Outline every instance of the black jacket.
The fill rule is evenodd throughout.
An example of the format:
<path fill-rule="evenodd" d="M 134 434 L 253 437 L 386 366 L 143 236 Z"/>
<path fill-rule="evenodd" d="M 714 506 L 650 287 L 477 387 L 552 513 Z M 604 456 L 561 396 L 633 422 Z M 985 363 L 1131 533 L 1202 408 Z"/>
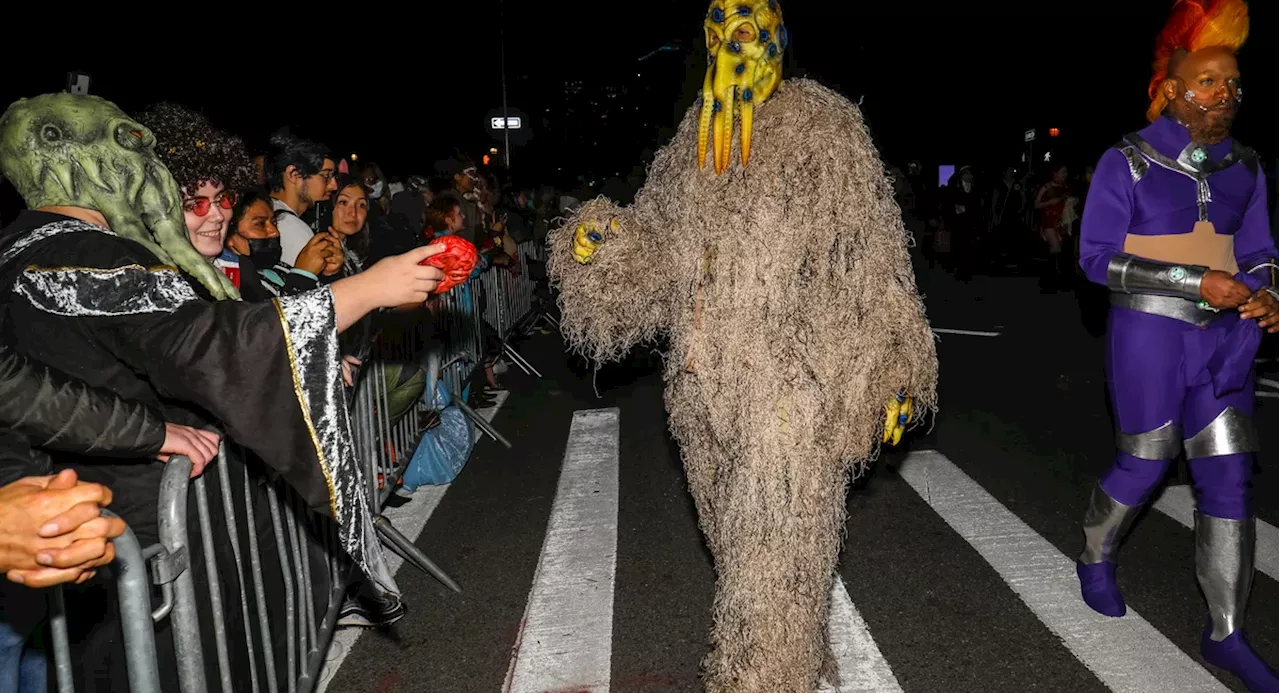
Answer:
<path fill-rule="evenodd" d="M 123 399 L 105 390 L 96 388 L 29 360 L 19 353 L 0 345 L 0 428 L 7 429 L 0 437 L 0 484 L 6 484 L 26 476 L 48 473 L 48 468 L 33 461 L 29 446 L 107 457 L 150 457 L 159 453 L 165 437 L 164 421 L 159 415 L 140 403 Z"/>

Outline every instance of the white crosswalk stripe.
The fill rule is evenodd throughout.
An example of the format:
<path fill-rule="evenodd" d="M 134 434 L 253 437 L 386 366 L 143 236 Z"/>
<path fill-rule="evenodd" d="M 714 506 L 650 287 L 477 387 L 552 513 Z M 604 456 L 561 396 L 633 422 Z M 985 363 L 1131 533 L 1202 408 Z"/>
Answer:
<path fill-rule="evenodd" d="M 975 548 L 1038 617 L 1043 624 L 1060 637 L 1073 654 L 1114 692 L 1143 693 L 1154 691 L 1224 691 L 1229 690 L 1132 609 L 1125 618 L 1113 619 L 1095 613 L 1081 601 L 1073 561 L 1044 539 L 939 452 L 919 452 L 910 454 L 900 469 L 901 476 L 965 541 Z"/>
<path fill-rule="evenodd" d="M 843 580 L 838 575 L 833 583 L 829 625 L 830 641 L 841 681 L 838 689 L 825 684 L 817 693 L 901 693 L 902 689 L 873 638 L 867 626 L 851 600 Z"/>
<path fill-rule="evenodd" d="M 540 693 L 571 690 L 577 693 L 608 693 L 610 684 L 613 604 L 617 546 L 619 413 L 617 409 L 579 411 L 574 415 L 547 534 L 507 678 L 504 693 Z"/>
<path fill-rule="evenodd" d="M 615 629 L 615 581 L 620 557 L 618 543 L 620 476 L 621 413 L 618 408 L 576 411 L 571 423 L 554 501 L 519 631 L 512 647 L 502 693 L 544 693 L 551 691 L 603 693 L 628 687 L 612 679 Z M 1109 690 L 1124 693 L 1155 691 L 1219 692 L 1229 688 L 1132 608 L 1124 619 L 1110 619 L 1094 613 L 1081 600 L 1073 560 L 1029 526 L 939 451 L 922 451 L 909 454 L 897 473 L 953 533 L 977 552 L 1048 631 Z M 904 689 L 892 666 L 894 651 L 884 652 L 838 574 L 832 585 L 829 634 L 840 677 L 839 687 L 823 686 L 818 693 L 903 693 Z M 423 488 L 411 504 L 395 512 L 412 514 L 395 520 L 411 537 L 420 532 L 448 487 Z M 1154 503 L 1156 508 L 1186 526 L 1191 526 L 1192 501 L 1189 487 L 1173 486 Z M 1276 578 L 1276 527 L 1259 520 L 1258 570 Z M 319 689 L 322 693 L 361 631 L 340 632 Z"/>

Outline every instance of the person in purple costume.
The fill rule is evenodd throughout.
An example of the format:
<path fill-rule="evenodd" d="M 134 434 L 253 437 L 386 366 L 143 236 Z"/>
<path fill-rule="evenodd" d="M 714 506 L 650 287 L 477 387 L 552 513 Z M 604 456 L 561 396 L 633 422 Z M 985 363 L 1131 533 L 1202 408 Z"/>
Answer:
<path fill-rule="evenodd" d="M 1259 448 L 1254 427 L 1253 361 L 1265 331 L 1277 332 L 1276 246 L 1270 235 L 1266 183 L 1253 152 L 1228 136 L 1242 96 L 1235 54 L 1248 32 L 1247 9 L 1242 0 L 1178 0 L 1157 45 L 1148 127 L 1127 136 L 1098 160 L 1081 223 L 1080 264 L 1089 279 L 1112 290 L 1106 356 L 1107 379 L 1117 423 L 1117 460 L 1096 486 L 1083 523 L 1085 547 L 1076 565 L 1083 598 L 1090 607 L 1106 616 L 1123 617 L 1127 608 L 1115 580 L 1117 546 L 1179 452 L 1188 458 L 1197 504 L 1195 520 L 1196 574 L 1211 613 L 1200 643 L 1204 659 L 1239 676 L 1252 691 L 1277 691 L 1276 672 L 1250 647 L 1242 628 L 1254 570 L 1255 523 L 1250 504 L 1253 453 Z"/>

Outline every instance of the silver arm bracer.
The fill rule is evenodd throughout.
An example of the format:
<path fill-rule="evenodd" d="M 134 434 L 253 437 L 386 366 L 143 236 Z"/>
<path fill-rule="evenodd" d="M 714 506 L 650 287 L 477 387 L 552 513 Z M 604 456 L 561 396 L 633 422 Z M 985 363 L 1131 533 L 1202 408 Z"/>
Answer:
<path fill-rule="evenodd" d="M 1150 260 L 1119 252 L 1109 262 L 1107 273 L 1108 288 L 1125 293 L 1161 295 L 1183 298 L 1195 301 L 1200 300 L 1200 283 L 1209 268 L 1204 266 L 1174 264 Z"/>

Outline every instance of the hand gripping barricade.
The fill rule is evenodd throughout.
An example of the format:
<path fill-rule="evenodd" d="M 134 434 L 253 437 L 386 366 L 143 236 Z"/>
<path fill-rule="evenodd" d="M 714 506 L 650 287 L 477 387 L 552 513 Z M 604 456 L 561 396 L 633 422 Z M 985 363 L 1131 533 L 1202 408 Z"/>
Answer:
<path fill-rule="evenodd" d="M 114 542 L 117 557 L 111 567 L 118 591 L 129 688 L 133 693 L 158 693 L 166 688 L 163 661 L 172 663 L 181 693 L 231 692 L 304 693 L 314 690 L 320 678 L 342 602 L 358 573 L 341 549 L 333 521 L 308 510 L 292 490 L 241 459 L 234 445 L 223 444 L 218 460 L 192 481 L 190 459 L 175 455 L 165 468 L 159 495 L 159 544 L 142 548 L 130 529 Z M 432 319 L 382 331 L 350 397 L 356 449 L 369 470 L 369 496 L 376 510 L 384 508 L 421 435 L 421 397 L 409 409 L 394 400 L 405 367 L 422 368 L 426 385 L 442 379 L 456 404 L 490 437 L 509 448 L 510 443 L 462 401 L 463 387 L 483 359 L 482 319 L 501 337 L 501 353 L 533 376 L 537 372 L 510 345 L 519 332 L 553 320 L 538 304 L 527 260 L 543 257 L 544 249 L 530 242 L 519 246 L 520 274 L 494 268 L 445 295 L 432 307 Z M 76 691 L 63 590 L 49 590 L 50 620 L 57 692 Z M 387 547 L 457 592 L 461 588 L 379 513 L 374 524 Z M 476 294 L 483 284 L 489 304 L 480 312 Z M 199 534 L 190 532 L 189 507 L 194 507 Z M 171 649 L 173 657 L 161 659 L 156 652 Z"/>

